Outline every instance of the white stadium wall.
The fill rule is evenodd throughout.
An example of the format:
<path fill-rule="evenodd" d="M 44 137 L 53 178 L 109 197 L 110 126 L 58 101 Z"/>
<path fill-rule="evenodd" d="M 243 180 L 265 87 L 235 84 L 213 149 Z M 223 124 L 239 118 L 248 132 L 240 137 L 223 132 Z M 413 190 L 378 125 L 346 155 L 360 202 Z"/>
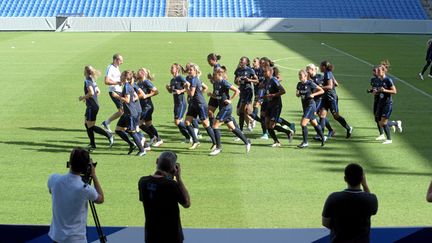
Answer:
<path fill-rule="evenodd" d="M 0 31 L 52 31 L 75 32 L 108 32 L 153 31 L 162 32 L 166 31 L 173 32 L 190 32 L 194 31 L 205 32 L 320 32 L 347 33 L 392 33 L 415 34 L 428 34 L 432 32 L 432 20 L 401 20 L 379 19 L 295 19 L 273 18 L 173 18 L 169 17 L 155 18 L 125 18 L 117 17 L 113 18 L 80 17 L 62 17 L 58 18 L 52 17 L 2 17 L 0 20 Z"/>

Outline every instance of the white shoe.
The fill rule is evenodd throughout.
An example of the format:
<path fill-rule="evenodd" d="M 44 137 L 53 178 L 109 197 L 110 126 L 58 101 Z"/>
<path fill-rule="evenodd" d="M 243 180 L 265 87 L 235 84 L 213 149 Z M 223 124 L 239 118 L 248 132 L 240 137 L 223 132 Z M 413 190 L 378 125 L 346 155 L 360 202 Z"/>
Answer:
<path fill-rule="evenodd" d="M 430 74 L 427 75 L 429 76 L 427 77 L 432 78 L 432 75 Z"/>
<path fill-rule="evenodd" d="M 391 126 L 393 133 L 397 132 L 396 131 L 396 127 L 397 125 L 393 126 Z"/>
<path fill-rule="evenodd" d="M 198 147 L 200 146 L 200 142 L 196 142 L 197 143 L 193 143 L 191 147 L 189 147 L 189 150 L 194 150 Z"/>
<path fill-rule="evenodd" d="M 424 80 L 424 78 L 422 74 L 420 73 L 418 74 L 421 80 Z"/>
<path fill-rule="evenodd" d="M 386 138 L 384 134 L 382 134 L 376 138 L 375 139 L 375 140 L 380 141 L 386 140 Z"/>
<path fill-rule="evenodd" d="M 246 129 L 247 132 L 252 132 L 253 130 L 252 125 L 251 127 L 250 123 Z"/>
<path fill-rule="evenodd" d="M 385 140 L 382 144 L 391 144 L 392 142 L 392 140 L 387 140 L 389 139 Z"/>
<path fill-rule="evenodd" d="M 193 128 L 195 135 L 198 136 L 199 130 L 198 128 Z"/>
<path fill-rule="evenodd" d="M 193 143 L 193 139 L 191 138 L 189 139 L 185 139 L 180 143 Z"/>
<path fill-rule="evenodd" d="M 202 134 L 198 134 L 197 137 L 198 139 L 202 139 L 203 138 Z"/>
<path fill-rule="evenodd" d="M 147 151 L 151 151 L 151 147 L 149 146 L 145 147 L 144 148 L 144 149 L 147 153 Z"/>
<path fill-rule="evenodd" d="M 279 143 L 275 143 L 271 145 L 271 147 L 276 148 L 280 148 L 282 145 Z"/>
<path fill-rule="evenodd" d="M 217 145 L 215 144 L 214 143 L 210 149 L 211 153 L 212 152 L 217 149 Z"/>
<path fill-rule="evenodd" d="M 159 147 L 164 143 L 163 140 L 159 140 L 161 141 L 155 141 L 157 142 L 153 143 L 153 147 Z"/>
<path fill-rule="evenodd" d="M 249 141 L 246 145 L 246 153 L 249 153 L 251 148 L 251 144 Z"/>
<path fill-rule="evenodd" d="M 236 142 L 240 141 L 241 139 L 237 137 L 233 140 Z"/>
<path fill-rule="evenodd" d="M 209 153 L 210 156 L 214 156 L 218 155 L 221 151 L 221 149 L 217 148 L 215 150 Z"/>
<path fill-rule="evenodd" d="M 109 139 L 108 137 L 109 141 L 109 147 L 111 148 L 113 146 L 114 142 L 114 138 L 113 134 L 110 134 Z"/>
<path fill-rule="evenodd" d="M 299 148 L 304 148 L 308 147 L 308 143 L 301 142 L 303 143 L 300 144 L 296 146 Z"/>
<path fill-rule="evenodd" d="M 101 124 L 105 129 L 107 131 L 110 133 L 112 133 L 111 128 L 110 130 L 109 124 L 107 124 L 104 120 Z"/>
<path fill-rule="evenodd" d="M 252 128 L 255 128 L 256 126 L 256 121 L 254 119 L 252 122 Z"/>
<path fill-rule="evenodd" d="M 403 129 L 402 128 L 402 121 L 398 120 L 397 122 L 396 120 L 397 125 L 396 130 L 400 133 L 402 133 Z"/>
<path fill-rule="evenodd" d="M 263 134 L 260 138 L 261 139 L 268 140 L 269 138 L 267 133 Z"/>

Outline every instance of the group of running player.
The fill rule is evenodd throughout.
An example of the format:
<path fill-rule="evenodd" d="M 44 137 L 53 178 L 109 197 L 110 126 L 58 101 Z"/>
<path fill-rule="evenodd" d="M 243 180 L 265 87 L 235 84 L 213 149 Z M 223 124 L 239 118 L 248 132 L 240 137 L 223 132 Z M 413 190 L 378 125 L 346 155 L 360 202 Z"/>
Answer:
<path fill-rule="evenodd" d="M 220 126 L 223 122 L 235 136 L 245 144 L 247 154 L 251 148 L 251 141 L 243 134 L 244 124 L 250 131 L 257 122 L 261 123 L 262 134 L 261 139 L 268 139 L 269 135 L 273 140 L 272 147 L 282 147 L 275 131 L 285 134 L 288 142 L 292 141 L 293 134 L 296 132 L 294 124 L 280 117 L 282 110 L 282 95 L 286 94 L 278 67 L 268 57 L 254 58 L 251 66 L 249 57 L 241 57 L 238 65 L 234 72 L 234 86 L 228 81 L 227 68 L 219 64 L 220 55 L 212 53 L 207 56 L 207 61 L 214 71 L 206 76 L 212 86 L 212 92 L 200 79 L 201 72 L 198 64 L 188 63 L 184 67 L 177 63 L 171 65 L 172 80 L 166 86 L 167 91 L 173 95 L 174 105 L 174 122 L 187 142 L 193 143 L 188 149 L 194 150 L 200 145 L 198 124 L 202 123 L 212 143 L 209 155 L 217 155 L 222 151 Z M 114 54 L 112 63 L 107 68 L 104 81 L 109 87 L 109 93 L 118 110 L 110 117 L 101 123 L 104 129 L 95 125 L 96 118 L 99 108 L 97 96 L 100 92 L 96 83 L 97 76 L 101 74 L 90 66 L 86 66 L 84 72 L 85 80 L 84 95 L 78 98 L 86 102 L 85 124 L 90 141 L 89 150 L 95 150 L 94 132 L 104 135 L 109 141 L 111 147 L 113 143 L 113 134 L 110 128 L 110 123 L 119 118 L 114 132 L 129 145 L 128 155 L 138 148 L 137 156 L 145 155 L 151 144 L 156 147 L 164 143 L 152 123 L 153 104 L 151 98 L 160 92 L 152 83 L 153 78 L 148 69 L 142 67 L 136 72 L 128 70 L 120 72 L 119 66 L 123 63 L 123 57 L 119 54 Z M 301 98 L 303 113 L 301 121 L 303 140 L 297 147 L 304 148 L 308 146 L 308 122 L 314 127 L 317 134 L 315 139 L 320 141 L 323 147 L 327 139 L 336 135 L 326 116 L 329 110 L 333 116 L 346 130 L 346 139 L 351 137 L 353 129 L 339 113 L 337 90 L 338 83 L 333 74 L 333 65 L 327 61 L 322 61 L 319 67 L 321 74 L 313 63 L 298 72 L 299 81 L 296 88 L 296 96 Z M 374 115 L 381 135 L 376 140 L 385 140 L 384 144 L 392 143 L 388 127 L 394 126 L 395 130 L 402 131 L 401 122 L 388 121 L 392 107 L 391 95 L 396 93 L 396 88 L 390 78 L 386 76 L 388 64 L 384 62 L 375 68 L 370 91 L 375 96 Z M 233 109 L 232 102 L 240 95 L 237 105 L 238 124 L 232 115 Z M 141 130 L 148 134 L 150 142 L 146 141 Z M 324 136 L 324 128 L 328 128 L 328 133 Z M 209 103 L 205 98 L 206 94 L 209 98 Z M 127 135 L 133 138 L 132 143 Z"/>

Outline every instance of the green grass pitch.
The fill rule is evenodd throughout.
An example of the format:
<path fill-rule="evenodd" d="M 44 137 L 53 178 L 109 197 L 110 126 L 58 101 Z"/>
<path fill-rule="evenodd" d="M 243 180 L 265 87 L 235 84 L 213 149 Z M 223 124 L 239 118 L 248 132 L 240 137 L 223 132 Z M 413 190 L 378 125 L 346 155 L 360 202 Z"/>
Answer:
<path fill-rule="evenodd" d="M 72 147 L 88 145 L 88 140 L 83 124 L 85 105 L 77 100 L 83 91 L 83 67 L 89 63 L 104 72 L 114 53 L 119 52 L 125 57 L 121 70 L 148 67 L 156 76 L 155 84 L 162 93 L 153 99 L 155 104 L 154 123 L 166 143 L 160 148 L 155 149 L 143 158 L 125 155 L 127 148 L 119 139 L 112 149 L 108 149 L 106 140 L 97 135 L 98 149 L 91 155 L 98 163 L 97 172 L 105 193 L 106 202 L 97 208 L 102 226 L 143 226 L 144 220 L 142 204 L 138 201 L 137 182 L 141 176 L 153 173 L 156 158 L 160 151 L 169 149 L 178 153 L 183 169 L 184 180 L 191 194 L 192 205 L 190 209 L 181 211 L 183 226 L 197 228 L 287 228 L 320 227 L 322 206 L 329 193 L 344 189 L 343 170 L 348 162 L 359 162 L 365 169 L 370 188 L 379 197 L 379 211 L 372 221 L 373 226 L 422 226 L 431 224 L 430 216 L 431 205 L 426 203 L 425 196 L 431 173 L 432 152 L 430 141 L 432 79 L 421 81 L 416 77 L 424 63 L 427 36 L 415 35 L 317 34 L 233 33 L 80 33 L 2 32 L 0 36 L 1 59 L 0 126 L 0 224 L 49 224 L 51 219 L 51 201 L 46 184 L 50 173 L 66 173 L 65 163 Z M 322 149 L 317 142 L 311 142 L 309 149 L 300 150 L 295 147 L 301 140 L 301 132 L 297 132 L 292 145 L 282 138 L 283 147 L 279 149 L 270 148 L 271 141 L 260 140 L 259 126 L 251 133 L 247 133 L 253 143 L 251 153 L 246 156 L 243 144 L 233 141 L 233 136 L 223 127 L 223 152 L 217 157 L 208 157 L 210 145 L 205 138 L 197 151 L 187 151 L 187 145 L 179 143 L 182 138 L 172 121 L 172 98 L 163 87 L 170 79 L 169 69 L 172 62 L 185 63 L 191 61 L 199 64 L 205 77 L 211 69 L 206 62 L 206 57 L 211 51 L 222 55 L 221 63 L 227 66 L 231 78 L 239 58 L 244 55 L 251 57 L 269 56 L 280 66 L 287 94 L 283 98 L 283 117 L 296 122 L 298 128 L 301 115 L 301 104 L 295 93 L 298 70 L 312 62 L 317 64 L 325 58 L 335 64 L 334 73 L 340 84 L 338 91 L 341 113 L 354 128 L 353 138 L 345 139 L 345 130 L 331 118 L 337 133 Z M 390 73 L 423 91 L 425 95 L 395 79 L 398 93 L 394 98 L 394 111 L 391 118 L 404 121 L 404 133 L 393 135 L 393 144 L 385 146 L 373 140 L 377 135 L 372 113 L 372 97 L 365 92 L 371 76 L 371 67 L 354 57 L 375 64 L 384 59 L 389 59 L 392 64 Z M 102 78 L 98 78 L 98 83 L 101 90 L 98 124 L 115 111 Z M 325 43 L 350 55 L 320 44 Z"/>

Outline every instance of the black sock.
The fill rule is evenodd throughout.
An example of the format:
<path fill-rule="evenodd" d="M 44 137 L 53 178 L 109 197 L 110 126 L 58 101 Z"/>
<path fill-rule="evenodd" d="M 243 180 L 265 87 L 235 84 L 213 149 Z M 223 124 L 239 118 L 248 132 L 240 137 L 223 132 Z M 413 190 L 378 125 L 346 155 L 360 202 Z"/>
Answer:
<path fill-rule="evenodd" d="M 105 130 L 97 126 L 93 126 L 92 128 L 94 131 L 95 132 L 106 137 L 107 138 L 111 137 L 110 136 L 110 134 Z"/>
<path fill-rule="evenodd" d="M 88 128 L 87 124 L 85 124 L 86 129 L 88 136 L 90 140 L 90 144 L 92 147 L 96 147 L 95 143 L 94 134 L 94 130 L 92 128 Z"/>
<path fill-rule="evenodd" d="M 193 128 L 194 128 L 198 129 L 199 127 L 198 119 L 194 119 L 193 118 L 192 123 Z"/>
<path fill-rule="evenodd" d="M 378 121 L 377 123 L 377 127 L 380 135 L 382 135 L 384 133 L 383 129 L 380 125 Z"/>
<path fill-rule="evenodd" d="M 215 139 L 217 147 L 218 148 L 220 149 L 221 147 L 221 138 L 220 129 L 213 129 L 215 137 Z"/>
<path fill-rule="evenodd" d="M 325 128 L 327 123 L 327 119 L 324 117 L 325 118 L 320 118 L 320 119 L 319 123 L 322 130 L 322 132 L 324 132 L 324 128 Z"/>
<path fill-rule="evenodd" d="M 278 123 L 280 123 L 282 125 L 291 126 L 291 123 L 286 120 L 282 118 L 279 118 Z"/>
<path fill-rule="evenodd" d="M 387 140 L 391 140 L 391 136 L 390 129 L 387 123 L 386 125 L 384 125 L 383 129 L 387 138 Z"/>
<path fill-rule="evenodd" d="M 321 126 L 318 124 L 316 124 L 318 125 L 314 127 L 315 130 L 320 137 L 322 142 L 323 139 L 324 141 L 324 134 L 323 134 Z"/>
<path fill-rule="evenodd" d="M 247 144 L 248 142 L 247 138 L 246 137 L 239 128 L 236 128 L 232 130 L 233 133 L 245 143 L 243 144 Z"/>
<path fill-rule="evenodd" d="M 198 140 L 194 131 L 194 127 L 193 129 L 192 125 L 188 125 L 186 128 L 188 132 L 192 138 L 193 139 L 193 143 L 197 143 L 198 141 Z"/>
<path fill-rule="evenodd" d="M 117 131 L 116 129 L 115 133 L 127 143 L 130 147 L 134 146 L 132 142 L 129 139 L 126 132 L 124 131 Z"/>
<path fill-rule="evenodd" d="M 144 150 L 143 145 L 142 147 L 141 139 L 139 134 L 135 132 L 129 132 L 129 134 L 133 139 L 137 147 L 139 148 L 140 152 L 143 152 Z"/>
<path fill-rule="evenodd" d="M 244 123 L 245 120 L 243 114 L 240 114 L 239 119 L 239 127 L 241 131 L 243 131 Z"/>
<path fill-rule="evenodd" d="M 325 127 L 326 127 L 328 131 L 333 131 L 333 129 L 331 125 L 330 124 L 329 120 L 326 118 L 325 121 Z"/>
<path fill-rule="evenodd" d="M 206 128 L 205 128 L 207 132 L 207 133 L 211 139 L 212 143 L 215 144 L 216 144 L 215 135 L 215 134 L 212 128 L 210 126 Z"/>
<path fill-rule="evenodd" d="M 148 133 L 149 138 L 153 138 L 154 134 L 152 132 L 149 127 L 144 124 L 140 126 L 141 130 L 144 131 L 147 135 Z"/>
<path fill-rule="evenodd" d="M 186 139 L 190 139 L 190 136 L 184 123 L 185 122 L 181 122 L 177 125 L 179 129 L 182 134 Z"/>
<path fill-rule="evenodd" d="M 277 138 L 276 133 L 275 135 L 274 129 L 270 128 L 267 129 L 267 130 L 269 134 L 274 141 L 274 143 L 279 143 L 279 140 Z"/>
<path fill-rule="evenodd" d="M 278 125 L 277 124 L 274 128 L 274 130 L 278 131 L 279 132 L 283 132 L 288 135 L 290 134 L 290 131 L 286 129 L 285 129 L 282 127 Z"/>
<path fill-rule="evenodd" d="M 211 127 L 213 127 L 214 121 L 215 118 L 211 117 L 209 117 L 209 122 Z"/>
<path fill-rule="evenodd" d="M 148 126 L 149 131 L 151 132 L 153 136 L 151 136 L 151 138 L 156 137 L 159 142 L 160 140 L 160 136 L 159 138 L 158 132 L 154 126 L 153 125 L 149 125 L 151 126 Z"/>
<path fill-rule="evenodd" d="M 388 121 L 387 124 L 389 127 L 393 126 L 397 126 L 397 122 L 395 121 Z"/>
<path fill-rule="evenodd" d="M 303 143 L 307 143 L 308 139 L 308 130 L 307 126 L 302 126 L 302 127 Z"/>
<path fill-rule="evenodd" d="M 337 118 L 336 119 L 344 128 L 349 129 L 349 126 L 346 121 L 342 116 L 340 116 Z"/>
<path fill-rule="evenodd" d="M 253 113 L 250 115 L 255 121 L 261 122 L 261 118 L 257 115 L 259 114 Z"/>
<path fill-rule="evenodd" d="M 235 118 L 233 117 L 231 117 L 231 119 L 233 122 L 235 127 L 238 128 L 239 128 L 239 126 Z M 241 130 L 242 130 L 242 129 L 241 128 Z"/>
<path fill-rule="evenodd" d="M 266 117 L 262 116 L 261 116 L 260 120 L 261 118 L 261 123 L 262 133 L 265 134 L 267 133 L 267 130 L 265 122 L 265 118 Z"/>

